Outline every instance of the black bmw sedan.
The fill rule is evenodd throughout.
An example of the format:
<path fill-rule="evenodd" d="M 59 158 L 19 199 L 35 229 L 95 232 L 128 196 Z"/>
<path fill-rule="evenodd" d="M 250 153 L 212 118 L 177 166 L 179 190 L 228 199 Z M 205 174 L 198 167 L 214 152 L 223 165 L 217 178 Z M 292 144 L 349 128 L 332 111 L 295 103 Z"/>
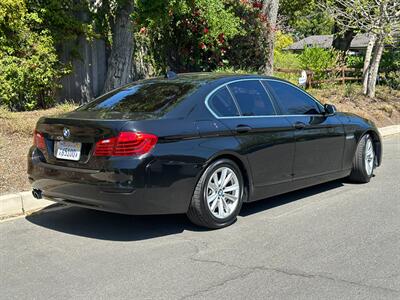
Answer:
<path fill-rule="evenodd" d="M 233 75 L 206 73 L 191 73 L 134 82 L 104 95 L 70 113 L 61 116 L 40 118 L 34 134 L 34 143 L 28 155 L 28 172 L 34 195 L 66 204 L 125 214 L 161 214 L 186 213 L 193 223 L 210 228 L 221 228 L 234 222 L 244 202 L 250 202 L 339 178 L 348 177 L 353 181 L 365 183 L 372 179 L 374 168 L 381 164 L 382 144 L 378 130 L 372 122 L 352 114 L 336 112 L 333 105 L 323 105 L 303 90 L 288 82 L 276 78 L 253 75 Z"/>

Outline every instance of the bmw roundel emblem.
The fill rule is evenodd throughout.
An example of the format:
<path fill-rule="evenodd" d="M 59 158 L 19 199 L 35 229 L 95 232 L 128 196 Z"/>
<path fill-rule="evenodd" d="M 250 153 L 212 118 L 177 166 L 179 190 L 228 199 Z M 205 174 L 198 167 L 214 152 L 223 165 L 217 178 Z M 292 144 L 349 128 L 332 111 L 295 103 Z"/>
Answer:
<path fill-rule="evenodd" d="M 68 128 L 64 128 L 63 130 L 63 134 L 64 138 L 69 138 L 70 136 L 70 130 Z"/>

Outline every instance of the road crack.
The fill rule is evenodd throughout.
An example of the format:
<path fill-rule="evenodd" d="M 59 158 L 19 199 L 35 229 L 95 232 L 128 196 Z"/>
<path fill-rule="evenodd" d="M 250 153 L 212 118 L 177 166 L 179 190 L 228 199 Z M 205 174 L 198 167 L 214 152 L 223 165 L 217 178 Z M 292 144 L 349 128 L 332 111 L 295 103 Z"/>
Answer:
<path fill-rule="evenodd" d="M 400 291 L 398 290 L 377 286 L 367 284 L 360 282 L 343 279 L 328 275 L 324 274 L 316 273 L 315 274 L 311 273 L 307 273 L 299 271 L 290 270 L 279 268 L 267 267 L 261 266 L 258 266 L 250 268 L 254 270 L 259 270 L 272 271 L 276 272 L 290 276 L 294 276 L 308 278 L 316 278 L 334 281 L 335 282 L 339 282 L 347 284 L 354 285 L 367 288 L 383 290 L 384 291 L 394 293 L 400 293 Z"/>
<path fill-rule="evenodd" d="M 203 289 L 197 291 L 193 293 L 180 298 L 180 300 L 188 299 L 194 297 L 199 296 L 206 293 L 211 291 L 219 287 L 221 287 L 230 282 L 240 279 L 242 279 L 251 274 L 255 271 L 251 271 L 239 273 L 238 275 L 227 278 L 225 280 L 221 281 L 218 283 L 207 287 Z"/>
<path fill-rule="evenodd" d="M 267 266 L 259 266 L 247 267 L 229 263 L 218 260 L 201 258 L 197 257 L 203 250 L 205 251 L 209 248 L 207 242 L 201 241 L 203 249 L 196 244 L 200 241 L 196 241 L 184 238 L 195 248 L 195 253 L 189 257 L 190 260 L 195 262 L 212 264 L 227 268 L 233 268 L 242 271 L 238 274 L 227 278 L 215 284 L 208 286 L 193 293 L 180 298 L 182 300 L 198 296 L 209 292 L 225 285 L 233 281 L 242 279 L 256 272 L 274 272 L 288 276 L 294 276 L 309 279 L 316 279 L 329 280 L 337 283 L 341 283 L 370 289 L 374 289 L 396 294 L 400 294 L 399 290 L 366 284 L 362 282 L 348 280 L 336 277 L 329 274 L 313 273 L 309 273 L 301 271 Z"/>

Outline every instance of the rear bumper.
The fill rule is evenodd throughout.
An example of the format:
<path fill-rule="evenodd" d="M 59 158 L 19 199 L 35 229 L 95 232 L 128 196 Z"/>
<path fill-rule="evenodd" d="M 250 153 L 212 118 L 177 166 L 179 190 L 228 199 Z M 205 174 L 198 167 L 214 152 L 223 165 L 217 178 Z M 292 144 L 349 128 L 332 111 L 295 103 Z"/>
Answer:
<path fill-rule="evenodd" d="M 137 166 L 133 169 L 93 170 L 64 167 L 45 163 L 34 154 L 35 150 L 31 150 L 28 159 L 28 175 L 33 188 L 42 191 L 42 198 L 70 205 L 125 214 L 138 215 L 185 213 L 187 212 L 191 196 L 187 193 L 192 189 L 191 184 L 184 180 L 173 182 L 169 184 L 155 185 L 148 178 L 151 173 L 151 162 L 145 168 Z M 179 186 L 184 186 L 185 193 L 176 192 Z"/>
<path fill-rule="evenodd" d="M 149 197 L 141 190 L 136 190 L 130 193 L 125 193 L 124 191 L 104 192 L 101 187 L 85 184 L 74 183 L 49 179 L 43 179 L 32 182 L 33 188 L 42 190 L 42 195 L 45 199 L 69 205 L 124 214 L 139 215 L 186 213 L 186 208 L 179 207 L 176 203 L 166 203 L 153 197 Z"/>

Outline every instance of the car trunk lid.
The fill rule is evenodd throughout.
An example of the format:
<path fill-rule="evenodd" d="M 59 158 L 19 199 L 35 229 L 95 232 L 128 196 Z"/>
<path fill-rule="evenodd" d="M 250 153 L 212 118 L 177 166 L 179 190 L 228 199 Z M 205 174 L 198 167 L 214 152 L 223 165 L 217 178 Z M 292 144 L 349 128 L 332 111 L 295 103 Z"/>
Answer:
<path fill-rule="evenodd" d="M 88 114 L 85 118 L 75 118 L 74 113 L 56 117 L 46 117 L 39 120 L 36 130 L 42 134 L 45 140 L 46 147 L 43 153 L 47 163 L 61 165 L 63 166 L 96 169 L 100 169 L 105 164 L 102 164 L 106 158 L 102 157 L 94 157 L 93 154 L 96 142 L 102 139 L 113 137 L 118 135 L 121 130 L 128 121 L 125 119 L 99 119 L 98 116 Z M 61 142 L 62 144 L 74 143 L 80 146 L 80 154 L 78 160 L 62 159 L 56 157 L 56 151 Z"/>

